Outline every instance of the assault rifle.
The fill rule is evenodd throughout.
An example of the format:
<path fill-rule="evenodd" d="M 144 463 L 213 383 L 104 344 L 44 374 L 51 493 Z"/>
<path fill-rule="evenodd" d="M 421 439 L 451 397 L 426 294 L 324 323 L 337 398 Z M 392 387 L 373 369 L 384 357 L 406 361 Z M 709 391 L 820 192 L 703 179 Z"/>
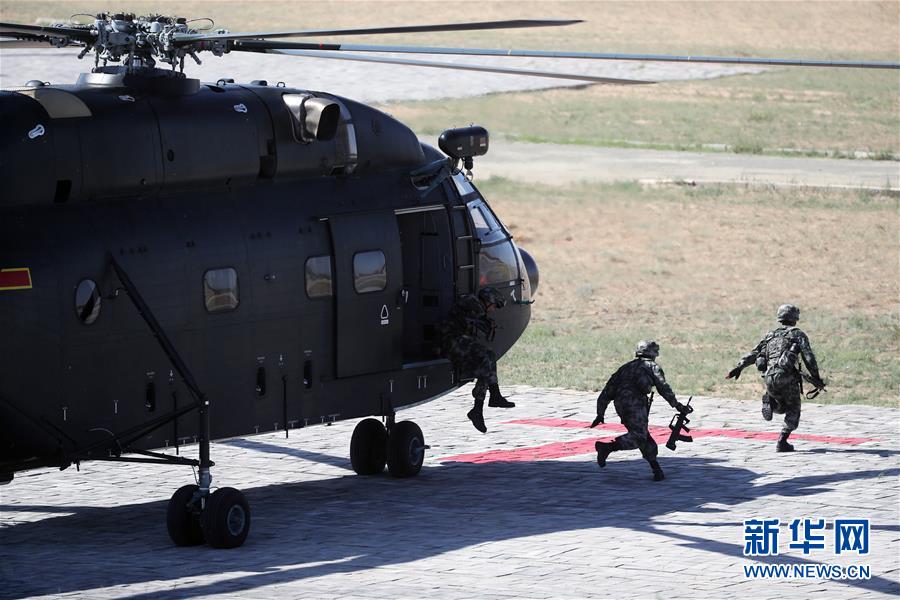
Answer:
<path fill-rule="evenodd" d="M 690 421 L 687 415 L 693 412 L 693 408 L 690 406 L 691 396 L 685 406 L 685 410 L 674 415 L 671 420 L 669 426 L 671 433 L 665 446 L 674 452 L 676 448 L 676 441 L 693 442 L 692 436 L 681 433 L 690 431 L 687 425 Z"/>

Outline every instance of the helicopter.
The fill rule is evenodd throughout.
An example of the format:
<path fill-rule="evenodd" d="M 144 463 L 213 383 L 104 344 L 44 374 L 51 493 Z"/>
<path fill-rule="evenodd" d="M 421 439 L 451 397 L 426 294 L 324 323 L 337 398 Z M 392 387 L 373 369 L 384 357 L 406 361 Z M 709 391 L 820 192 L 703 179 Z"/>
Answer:
<path fill-rule="evenodd" d="M 577 20 L 517 20 L 369 28 L 262 32 L 196 31 L 184 17 L 100 13 L 88 24 L 35 25 L 0 23 L 1 46 L 81 46 L 80 59 L 91 54 L 95 65 L 72 85 L 50 85 L 38 80 L 0 93 L 0 329 L 0 480 L 9 484 L 16 472 L 41 467 L 67 468 L 89 460 L 185 465 L 198 469 L 197 483 L 178 487 L 167 505 L 167 530 L 175 545 L 242 546 L 250 530 L 251 512 L 244 493 L 232 487 L 213 489 L 210 441 L 362 418 L 353 431 L 348 454 L 356 474 L 418 475 L 427 449 L 423 432 L 413 421 L 396 421 L 396 410 L 444 395 L 471 380 L 440 354 L 439 327 L 457 299 L 491 286 L 508 298 L 505 309 L 493 313 L 499 327 L 488 345 L 501 358 L 525 332 L 540 279 L 537 263 L 515 240 L 471 180 L 475 159 L 489 151 L 489 131 L 477 125 L 443 131 L 436 150 L 391 116 L 346 97 L 262 81 L 203 83 L 184 74 L 186 59 L 250 52 L 516 74 L 622 85 L 639 85 L 653 82 L 569 73 L 369 56 L 378 53 L 469 55 L 898 69 L 895 63 L 363 45 L 279 40 L 290 38 L 501 29 L 574 25 Z M 197 444 L 199 459 L 181 456 L 180 448 Z"/>

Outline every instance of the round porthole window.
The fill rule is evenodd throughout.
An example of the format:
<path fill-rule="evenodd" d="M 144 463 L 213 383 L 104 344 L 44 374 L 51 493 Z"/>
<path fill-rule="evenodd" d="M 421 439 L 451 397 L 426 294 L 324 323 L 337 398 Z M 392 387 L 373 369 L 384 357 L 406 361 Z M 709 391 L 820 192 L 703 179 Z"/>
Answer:
<path fill-rule="evenodd" d="M 99 316 L 101 308 L 101 296 L 97 284 L 93 280 L 85 279 L 78 284 L 75 294 L 75 308 L 77 317 L 84 325 L 90 325 L 95 322 Z"/>

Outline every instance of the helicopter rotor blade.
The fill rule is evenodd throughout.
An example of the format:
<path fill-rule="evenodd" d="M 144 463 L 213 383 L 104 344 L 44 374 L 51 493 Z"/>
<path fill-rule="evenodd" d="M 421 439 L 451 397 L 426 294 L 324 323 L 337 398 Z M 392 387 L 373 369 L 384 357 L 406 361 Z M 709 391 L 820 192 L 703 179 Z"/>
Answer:
<path fill-rule="evenodd" d="M 81 41 L 92 41 L 97 37 L 96 33 L 87 28 L 52 27 L 28 25 L 9 23 L 0 23 L 0 35 L 4 36 L 28 39 L 33 39 L 46 40 L 50 38 L 69 38 Z"/>
<path fill-rule="evenodd" d="M 47 40 L 43 40 L 38 38 L 27 38 L 25 39 L 0 39 L 0 50 L 5 49 L 29 48 L 52 49 L 48 44 Z"/>
<path fill-rule="evenodd" d="M 197 34 L 174 34 L 173 41 L 178 44 L 186 44 L 202 41 L 292 37 L 311 37 L 383 34 L 486 30 L 562 26 L 580 23 L 584 20 L 506 20 L 480 22 L 366 28 L 350 29 L 314 30 L 284 31 L 278 32 L 248 32 Z"/>
<path fill-rule="evenodd" d="M 364 62 L 401 65 L 504 74 L 532 76 L 559 79 L 577 80 L 593 83 L 600 83 L 621 85 L 634 84 L 646 84 L 657 83 L 653 81 L 615 78 L 594 76 L 579 74 L 520 69 L 491 66 L 416 60 L 385 57 L 375 57 L 323 50 L 267 49 L 254 49 L 237 46 L 232 50 L 294 56 Z"/>
<path fill-rule="evenodd" d="M 409 46 L 393 45 L 362 45 L 333 43 L 275 42 L 264 40 L 243 40 L 234 42 L 234 49 L 297 50 L 314 50 L 416 54 L 513 57 L 604 60 L 732 64 L 748 66 L 789 66 L 900 69 L 900 63 L 869 61 L 847 61 L 742 57 L 698 56 L 682 55 L 606 53 L 530 50 Z"/>

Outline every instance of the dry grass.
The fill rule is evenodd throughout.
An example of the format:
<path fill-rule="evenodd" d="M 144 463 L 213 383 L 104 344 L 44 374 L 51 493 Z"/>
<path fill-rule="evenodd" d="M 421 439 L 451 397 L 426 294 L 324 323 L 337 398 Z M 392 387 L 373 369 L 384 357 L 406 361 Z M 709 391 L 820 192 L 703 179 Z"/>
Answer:
<path fill-rule="evenodd" d="M 703 188 L 646 188 L 636 185 L 554 187 L 523 185 L 492 179 L 479 185 L 520 243 L 534 255 L 541 269 L 541 284 L 532 328 L 504 362 L 504 376 L 518 382 L 588 389 L 598 386 L 617 364 L 628 357 L 637 339 L 653 337 L 663 344 L 662 361 L 680 393 L 709 393 L 746 398 L 758 397 L 759 383 L 753 375 L 736 384 L 722 382 L 722 375 L 773 325 L 776 306 L 789 301 L 803 308 L 802 326 L 808 330 L 832 389 L 826 401 L 897 404 L 898 400 L 898 334 L 898 205 L 895 197 L 849 192 L 758 190 L 734 186 Z"/>
<path fill-rule="evenodd" d="M 583 89 L 557 89 L 538 92 L 494 94 L 476 98 L 393 104 L 384 109 L 422 133 L 434 135 L 448 127 L 474 121 L 487 127 L 493 136 L 525 141 L 608 146 L 645 146 L 668 149 L 709 149 L 710 145 L 725 146 L 735 152 L 780 153 L 792 148 L 808 153 L 848 155 L 862 150 L 880 158 L 900 157 L 900 73 L 881 71 L 810 71 L 782 70 L 756 75 L 734 76 L 715 80 L 670 82 L 647 86 L 593 86 Z"/>

